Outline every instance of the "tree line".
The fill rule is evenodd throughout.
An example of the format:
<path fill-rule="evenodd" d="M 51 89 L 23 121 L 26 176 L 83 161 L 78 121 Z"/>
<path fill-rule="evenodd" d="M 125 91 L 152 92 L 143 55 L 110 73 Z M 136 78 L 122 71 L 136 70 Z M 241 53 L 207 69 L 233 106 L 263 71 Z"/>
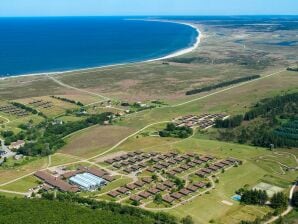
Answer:
<path fill-rule="evenodd" d="M 99 201 L 83 197 L 81 197 L 76 194 L 70 193 L 66 193 L 58 192 L 55 197 L 54 193 L 48 192 L 42 194 L 42 197 L 51 200 L 63 202 L 68 202 L 72 203 L 86 206 L 95 210 L 110 211 L 116 214 L 120 214 L 126 216 L 138 217 L 145 220 L 152 220 L 152 223 L 167 224 L 175 224 L 180 223 L 177 218 L 173 216 L 163 212 L 153 212 L 149 211 L 139 208 L 131 206 L 119 204 L 119 203 L 103 201 Z"/>
<path fill-rule="evenodd" d="M 208 92 L 208 91 L 224 87 L 243 82 L 249 81 L 251 80 L 260 78 L 260 75 L 252 75 L 250 76 L 244 77 L 231 80 L 222 82 L 221 83 L 209 85 L 201 88 L 197 88 L 192 90 L 187 91 L 186 94 L 187 95 L 192 95 L 204 92 Z"/>
<path fill-rule="evenodd" d="M 67 201 L 36 199 L 5 198 L 1 196 L 0 201 L 0 223 L 28 224 L 45 223 L 81 224 L 140 224 L 138 223 L 147 224 L 155 224 L 156 222 L 154 218 L 147 215 L 139 216 L 139 213 L 128 212 L 129 208 L 120 210 L 110 210 L 106 208 L 102 209 L 94 203 L 94 207 L 91 203 L 88 207 L 80 203 L 76 203 Z M 167 222 L 159 222 L 163 224 Z M 172 222 L 173 224 L 177 222 Z"/>
<path fill-rule="evenodd" d="M 78 105 L 79 106 L 84 106 L 84 104 L 79 101 L 77 101 L 66 98 L 55 96 L 51 96 L 52 98 L 60 100 L 66 102 Z"/>
<path fill-rule="evenodd" d="M 46 115 L 41 112 L 40 112 L 35 109 L 20 103 L 16 102 L 11 102 L 12 106 L 13 104 L 14 106 L 24 110 L 33 114 L 36 114 L 45 118 L 47 118 Z"/>

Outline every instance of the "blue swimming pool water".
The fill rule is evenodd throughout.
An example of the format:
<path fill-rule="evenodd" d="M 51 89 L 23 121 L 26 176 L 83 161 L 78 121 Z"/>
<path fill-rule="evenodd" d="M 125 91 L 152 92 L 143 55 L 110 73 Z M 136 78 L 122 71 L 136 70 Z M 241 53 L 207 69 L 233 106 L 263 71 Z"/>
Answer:
<path fill-rule="evenodd" d="M 234 201 L 240 201 L 241 200 L 241 196 L 239 195 L 235 195 L 231 197 Z"/>

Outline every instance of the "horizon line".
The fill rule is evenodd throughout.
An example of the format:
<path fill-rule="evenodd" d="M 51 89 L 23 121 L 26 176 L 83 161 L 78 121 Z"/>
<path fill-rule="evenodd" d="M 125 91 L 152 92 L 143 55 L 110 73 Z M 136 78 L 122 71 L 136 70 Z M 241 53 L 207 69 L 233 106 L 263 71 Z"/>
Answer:
<path fill-rule="evenodd" d="M 239 17 L 252 16 L 250 17 L 259 16 L 298 16 L 298 14 L 228 14 L 222 15 L 224 14 L 200 15 L 176 15 L 172 14 L 174 15 L 30 15 L 10 16 L 1 16 L 0 14 L 0 18 L 39 18 L 58 17 L 217 17 L 215 16 L 222 17 Z"/>

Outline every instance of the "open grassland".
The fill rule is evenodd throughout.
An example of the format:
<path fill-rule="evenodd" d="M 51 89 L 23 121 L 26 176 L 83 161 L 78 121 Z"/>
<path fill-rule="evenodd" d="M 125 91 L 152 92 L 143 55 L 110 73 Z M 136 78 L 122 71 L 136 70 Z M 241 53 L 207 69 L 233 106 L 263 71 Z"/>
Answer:
<path fill-rule="evenodd" d="M 33 176 L 29 176 L 15 182 L 1 187 L 0 189 L 12 191 L 25 193 L 28 192 L 29 189 L 32 188 L 36 187 L 40 182 L 36 177 L 32 175 Z"/>
<path fill-rule="evenodd" d="M 8 168 L 0 168 L 0 185 L 16 179 L 34 172 L 47 167 L 48 163 L 48 158 L 46 157 L 42 158 L 37 158 L 34 160 L 24 164 L 24 165 Z"/>
<path fill-rule="evenodd" d="M 120 126 L 94 126 L 82 132 L 75 134 L 66 140 L 68 144 L 59 151 L 63 153 L 82 157 L 87 158 L 98 154 L 102 152 L 106 149 L 112 146 L 121 140 L 134 131 L 133 129 Z"/>
<path fill-rule="evenodd" d="M 64 164 L 71 163 L 79 160 L 81 159 L 74 156 L 60 153 L 56 153 L 53 155 L 51 155 L 50 159 L 51 163 L 50 166 L 58 166 Z"/>
<path fill-rule="evenodd" d="M 261 217 L 271 210 L 267 207 L 249 206 L 243 206 L 231 199 L 237 190 L 245 185 L 252 187 L 261 182 L 269 183 L 288 189 L 292 182 L 297 176 L 297 172 L 293 171 L 287 171 L 284 173 L 276 173 L 272 172 L 272 167 L 279 169 L 278 163 L 274 163 L 273 166 L 267 166 L 264 161 L 255 159 L 260 157 L 262 158 L 272 156 L 274 152 L 261 148 L 237 144 L 204 139 L 197 137 L 175 142 L 170 140 L 156 137 L 141 137 L 137 138 L 132 138 L 116 149 L 121 150 L 133 150 L 154 151 L 167 152 L 171 150 L 183 153 L 188 152 L 194 152 L 202 154 L 209 154 L 217 156 L 219 158 L 226 158 L 231 156 L 245 161 L 243 165 L 225 172 L 219 178 L 219 182 L 211 193 L 200 196 L 187 203 L 176 208 L 168 211 L 173 214 L 181 218 L 187 215 L 191 215 L 194 219 L 196 223 L 207 223 L 213 218 L 216 222 L 214 223 L 238 223 L 242 220 L 253 220 L 257 217 Z M 282 163 L 294 162 L 287 157 L 280 156 Z M 279 154 L 295 152 L 295 150 L 286 150 L 278 149 Z M 230 206 L 221 201 L 227 201 L 234 204 Z"/>
<path fill-rule="evenodd" d="M 7 198 L 22 198 L 25 196 L 18 194 L 9 193 L 1 192 L 0 190 L 0 196 L 3 196 Z"/>
<path fill-rule="evenodd" d="M 298 75 L 294 72 L 289 72 L 285 71 L 270 77 L 252 82 L 247 84 L 216 93 L 211 96 L 212 92 L 203 94 L 203 96 L 210 95 L 208 97 L 203 97 L 191 102 L 169 107 L 158 108 L 130 115 L 123 121 L 119 124 L 128 125 L 134 127 L 143 127 L 152 122 L 153 123 L 159 121 L 165 121 L 170 120 L 179 116 L 193 114 L 198 114 L 207 112 L 212 113 L 217 113 L 217 112 L 229 114 L 235 114 L 242 113 L 255 103 L 262 99 L 280 94 L 286 91 L 297 91 Z M 213 91 L 214 93 L 221 90 Z"/>
<path fill-rule="evenodd" d="M 31 121 L 34 123 L 32 124 L 37 124 L 43 121 L 44 119 L 44 118 L 38 115 L 34 115 L 32 114 L 27 116 L 21 117 L 17 117 L 7 116 L 5 115 L 6 118 L 9 119 L 9 122 L 5 124 L 1 125 L 0 126 L 0 131 L 6 130 L 10 130 L 16 133 L 17 133 L 22 130 L 19 127 L 20 124 L 29 123 L 27 122 Z"/>
<path fill-rule="evenodd" d="M 31 97 L 35 97 L 60 94 L 65 94 L 67 91 L 64 87 L 60 86 L 56 83 L 45 76 L 28 76 L 26 77 L 11 78 L 9 79 L 1 80 L 0 85 L 0 94 L 3 98 L 4 99 L 8 99 L 8 100 L 24 98 Z"/>
<path fill-rule="evenodd" d="M 30 98 L 18 99 L 17 102 L 24 104 L 37 110 L 41 112 L 46 115 L 46 116 L 51 118 L 65 113 L 65 110 L 70 110 L 77 109 L 80 107 L 74 104 L 55 99 L 49 96 L 44 96 L 42 97 L 34 97 Z M 35 100 L 41 100 L 44 102 L 50 102 L 51 107 L 47 108 L 40 107 L 33 105 L 29 105 Z"/>
<path fill-rule="evenodd" d="M 275 30 L 275 35 L 269 37 L 269 33 L 259 30 L 256 32 L 253 31 L 259 27 L 249 26 L 242 26 L 238 23 L 236 27 L 226 26 L 226 23 L 199 21 L 188 21 L 194 23 L 199 27 L 203 35 L 200 47 L 193 52 L 174 59 L 167 60 L 163 63 L 158 61 L 149 63 L 141 63 L 105 68 L 90 69 L 85 71 L 68 72 L 54 76 L 58 83 L 46 76 L 32 76 L 7 79 L 2 80 L 0 84 L 0 95 L 7 99 L 15 99 L 31 97 L 54 95 L 58 95 L 76 99 L 85 103 L 91 103 L 90 96 L 86 97 L 79 97 L 79 92 L 72 88 L 58 84 L 59 80 L 68 85 L 108 96 L 113 98 L 133 101 L 158 99 L 162 98 L 172 102 L 177 100 L 186 99 L 185 92 L 187 90 L 226 80 L 257 74 L 268 73 L 286 67 L 297 59 L 297 46 L 283 46 L 267 43 L 269 39 L 277 42 L 281 38 L 285 41 L 290 41 L 293 37 L 295 31 L 287 30 Z"/>

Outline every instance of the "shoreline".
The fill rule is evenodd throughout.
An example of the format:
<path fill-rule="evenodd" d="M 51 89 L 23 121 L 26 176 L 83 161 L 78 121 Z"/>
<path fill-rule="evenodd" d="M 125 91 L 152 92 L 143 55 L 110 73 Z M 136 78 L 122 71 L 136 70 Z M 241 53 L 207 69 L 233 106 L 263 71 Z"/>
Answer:
<path fill-rule="evenodd" d="M 28 74 L 14 75 L 10 76 L 0 77 L 0 80 L 4 80 L 16 78 L 20 77 L 41 76 L 57 75 L 76 72 L 87 72 L 91 70 L 106 68 L 111 68 L 119 66 L 135 65 L 136 64 L 148 63 L 167 59 L 183 55 L 191 52 L 198 48 L 200 43 L 201 43 L 202 34 L 198 27 L 190 23 L 181 22 L 177 21 L 163 20 L 152 20 L 148 19 L 142 21 L 155 22 L 172 23 L 179 24 L 191 27 L 195 30 L 196 30 L 197 34 L 196 40 L 192 46 L 173 52 L 165 56 L 160 57 L 146 60 L 142 61 L 129 62 L 123 63 L 106 65 L 94 67 L 78 69 L 68 70 L 64 71 L 48 72 L 36 73 Z"/>

